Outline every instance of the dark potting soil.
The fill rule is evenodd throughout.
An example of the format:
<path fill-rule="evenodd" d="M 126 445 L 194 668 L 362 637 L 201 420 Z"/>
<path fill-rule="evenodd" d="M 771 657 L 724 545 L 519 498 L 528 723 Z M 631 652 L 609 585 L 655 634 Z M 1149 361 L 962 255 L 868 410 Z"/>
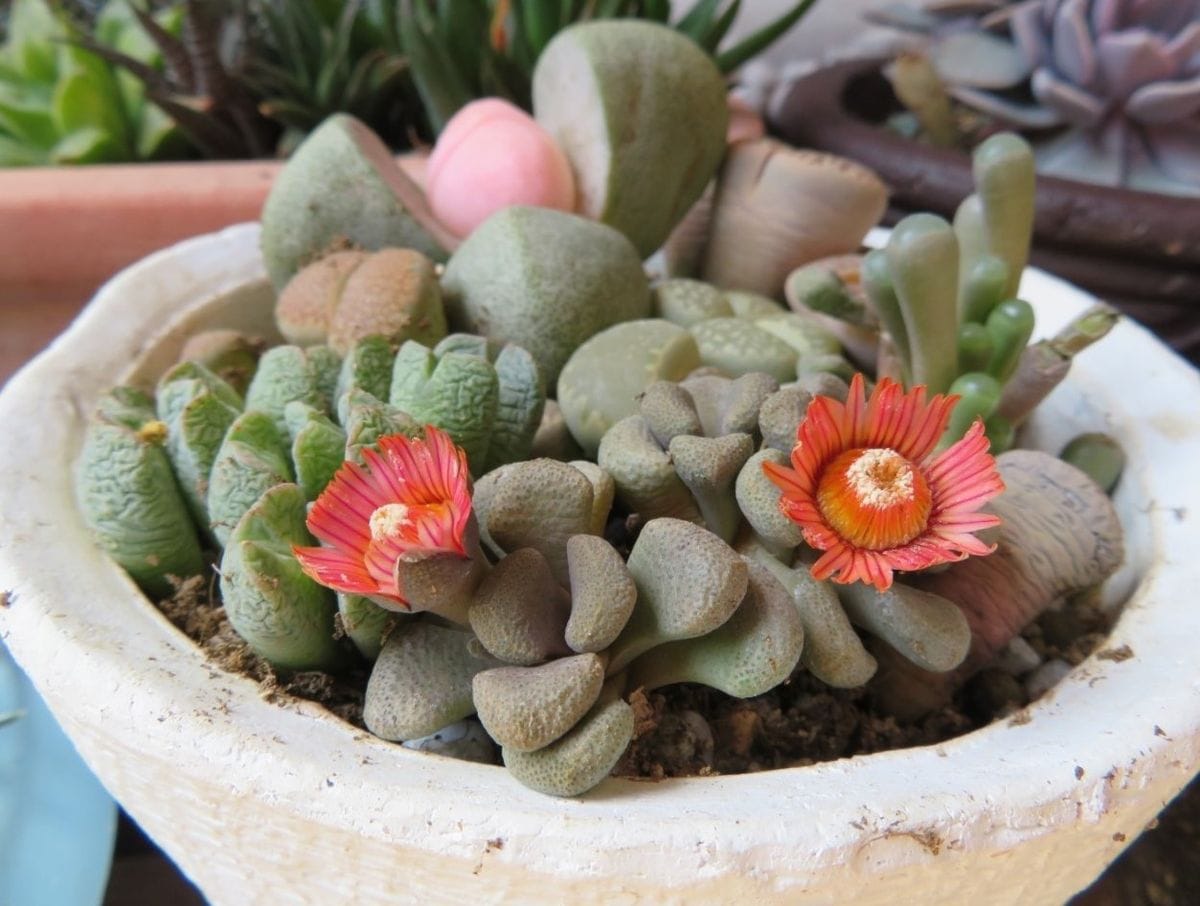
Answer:
<path fill-rule="evenodd" d="M 870 685 L 850 690 L 832 689 L 801 669 L 775 690 L 750 699 L 737 699 L 704 686 L 683 683 L 647 693 L 639 688 L 629 696 L 636 716 L 635 739 L 613 774 L 646 781 L 678 776 L 732 774 L 803 765 L 892 749 L 943 742 L 999 719 L 1028 720 L 1023 708 L 1031 702 L 1024 682 L 999 669 L 986 669 L 967 682 L 947 706 L 916 721 L 901 722 L 877 708 Z M 369 667 L 365 664 L 338 676 L 316 671 L 281 674 L 253 653 L 233 630 L 216 595 L 216 583 L 198 576 L 183 582 L 172 597 L 158 605 L 171 622 L 196 642 L 220 668 L 256 680 L 265 699 L 282 702 L 292 698 L 314 701 L 357 728 L 363 728 L 362 709 Z M 1047 612 L 1022 633 L 1027 643 L 1045 660 L 1058 659 L 1074 667 L 1103 643 L 1111 619 L 1085 598 Z M 1133 655 L 1124 647 L 1100 654 L 1118 660 Z"/>

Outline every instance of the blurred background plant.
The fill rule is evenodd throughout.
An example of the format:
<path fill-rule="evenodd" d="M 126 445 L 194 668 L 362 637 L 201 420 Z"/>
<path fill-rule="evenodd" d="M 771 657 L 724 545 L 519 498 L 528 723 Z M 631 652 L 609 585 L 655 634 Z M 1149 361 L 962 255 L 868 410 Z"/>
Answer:
<path fill-rule="evenodd" d="M 1200 195 L 1200 0 L 927 0 L 885 6 L 869 16 L 875 22 L 897 28 L 914 38 L 887 71 L 898 98 L 910 111 L 895 124 L 922 134 L 936 145 L 970 147 L 991 130 L 1019 128 L 1034 142 L 1040 172 L 1109 185 L 1184 195 Z"/>
<path fill-rule="evenodd" d="M 41 0 L 17 0 L 5 9 L 3 43 L 0 47 L 0 166 L 149 160 L 186 154 L 187 146 L 168 116 L 148 101 L 140 81 L 118 71 L 70 40 L 85 27 L 106 44 L 151 72 L 164 65 L 161 55 L 125 0 L 112 0 L 101 10 L 81 4 L 71 12 Z M 181 22 L 178 9 L 166 8 L 146 17 L 167 35 L 177 31 Z"/>
<path fill-rule="evenodd" d="M 286 156 L 310 130 L 332 113 L 347 112 L 364 121 L 395 150 L 431 143 L 454 112 L 477 97 L 499 96 L 529 108 L 531 72 L 541 51 L 558 31 L 578 21 L 631 16 L 667 23 L 698 42 L 727 73 L 760 52 L 797 23 L 815 0 L 790 3 L 776 18 L 729 47 L 720 47 L 742 7 L 742 0 L 695 0 L 673 21 L 670 0 L 137 0 L 16 0 L 0 14 L 0 165 L 86 163 L 190 157 L 233 159 Z"/>

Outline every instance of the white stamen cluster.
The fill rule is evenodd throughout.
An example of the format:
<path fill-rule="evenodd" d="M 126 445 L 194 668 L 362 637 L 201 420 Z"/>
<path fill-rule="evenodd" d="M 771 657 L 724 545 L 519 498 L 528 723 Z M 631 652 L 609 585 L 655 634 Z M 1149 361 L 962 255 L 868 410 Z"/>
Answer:
<path fill-rule="evenodd" d="M 872 448 L 864 451 L 846 471 L 845 476 L 847 482 L 863 506 L 882 509 L 912 500 L 914 496 L 914 478 L 911 464 L 896 451 L 885 448 Z"/>
<path fill-rule="evenodd" d="M 403 526 L 409 524 L 409 507 L 399 503 L 390 503 L 379 507 L 370 515 L 369 524 L 372 539 L 376 541 L 382 540 L 393 535 Z"/>

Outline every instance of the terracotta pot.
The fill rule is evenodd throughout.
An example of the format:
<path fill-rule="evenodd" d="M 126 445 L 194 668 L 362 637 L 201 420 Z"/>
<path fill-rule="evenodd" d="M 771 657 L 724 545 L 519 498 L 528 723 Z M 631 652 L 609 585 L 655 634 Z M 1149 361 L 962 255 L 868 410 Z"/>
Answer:
<path fill-rule="evenodd" d="M 1200 200 L 1100 186 L 1052 177 L 1038 177 L 1034 262 L 1073 282 L 1140 319 L 1194 361 L 1200 361 L 1200 229 Z M 892 220 L 915 211 L 931 211 L 950 217 L 963 197 L 973 191 L 970 157 L 959 151 L 928 146 L 879 126 L 887 114 L 901 108 L 880 70 L 883 60 L 873 59 L 830 64 L 796 80 L 773 111 L 771 130 L 792 143 L 850 157 L 874 169 L 891 189 Z"/>
<path fill-rule="evenodd" d="M 0 633 L 98 777 L 213 903 L 438 902 L 651 902 L 1060 903 L 1090 882 L 1184 785 L 1200 763 L 1200 688 L 1195 679 L 1200 491 L 1193 469 L 1200 452 L 1200 378 L 1146 332 L 1128 321 L 1079 359 L 1070 380 L 1052 395 L 1030 427 L 1031 440 L 1054 450 L 1076 431 L 1103 427 L 1120 438 L 1132 460 L 1116 499 L 1128 533 L 1130 601 L 1107 646 L 1021 715 L 946 743 L 758 774 L 646 783 L 609 779 L 579 801 L 548 798 L 522 787 L 502 769 L 415 752 L 371 738 L 309 702 L 267 703 L 251 680 L 221 671 L 168 622 L 92 544 L 75 507 L 71 476 L 88 413 L 102 390 L 123 379 L 150 380 L 170 363 L 191 330 L 218 325 L 270 331 L 271 296 L 258 255 L 256 227 L 243 226 L 178 245 L 140 262 L 108 283 L 69 331 L 10 383 L 0 398 L 0 586 L 8 592 Z M 1024 287 L 1048 333 L 1089 305 L 1090 297 L 1045 274 L 1029 272 Z"/>
<path fill-rule="evenodd" d="M 155 251 L 187 238 L 258 218 L 282 161 L 199 162 L 0 169 L 0 285 L 6 297 L 69 299 L 84 300 L 117 271 Z M 418 182 L 423 181 L 424 155 L 404 154 L 396 160 Z"/>

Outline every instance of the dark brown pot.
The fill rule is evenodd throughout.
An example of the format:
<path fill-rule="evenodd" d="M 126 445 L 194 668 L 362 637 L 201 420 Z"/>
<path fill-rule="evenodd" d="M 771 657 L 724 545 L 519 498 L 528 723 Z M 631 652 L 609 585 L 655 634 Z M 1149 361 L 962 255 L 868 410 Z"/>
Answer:
<path fill-rule="evenodd" d="M 1200 199 L 1118 189 L 1052 177 L 1038 177 L 1033 263 L 1077 284 L 1142 321 L 1193 362 L 1200 362 Z M 962 152 L 931 147 L 904 137 L 879 125 L 890 112 L 901 109 L 881 71 L 883 60 L 861 60 L 827 66 L 794 83 L 769 126 L 786 141 L 850 157 L 874 169 L 891 189 L 892 220 L 914 211 L 932 211 L 950 218 L 961 200 L 973 190 L 970 158 Z"/>

